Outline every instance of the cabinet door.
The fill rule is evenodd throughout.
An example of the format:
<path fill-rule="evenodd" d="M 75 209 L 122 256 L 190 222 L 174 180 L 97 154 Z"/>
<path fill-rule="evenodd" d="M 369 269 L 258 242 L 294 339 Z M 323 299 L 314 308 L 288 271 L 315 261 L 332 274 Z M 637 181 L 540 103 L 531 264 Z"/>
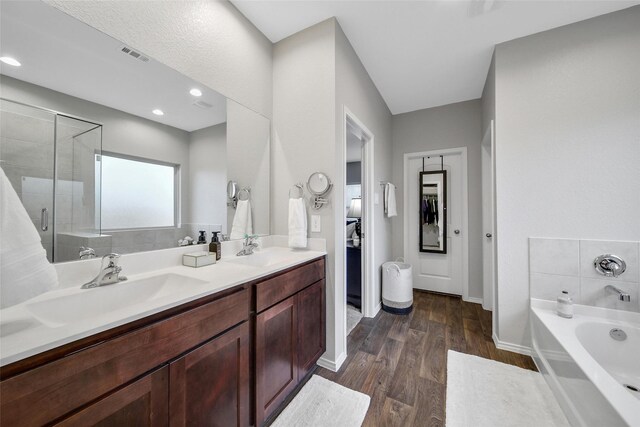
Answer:
<path fill-rule="evenodd" d="M 172 426 L 248 426 L 250 413 L 249 390 L 249 327 L 247 321 L 194 350 L 170 364 L 170 420 Z"/>
<path fill-rule="evenodd" d="M 125 387 L 90 405 L 56 425 L 65 427 L 80 426 L 98 426 L 102 427 L 137 426 L 167 426 L 169 419 L 167 403 L 168 403 L 168 384 L 169 368 L 167 366 L 147 375 Z"/>
<path fill-rule="evenodd" d="M 295 387 L 298 381 L 297 356 L 297 323 L 296 294 L 261 313 L 256 316 L 256 424 L 261 425 L 266 418 L 270 415 Z"/>
<path fill-rule="evenodd" d="M 321 280 L 303 290 L 297 295 L 298 325 L 297 341 L 298 349 L 298 357 L 299 379 L 301 379 L 312 369 L 316 362 L 325 351 L 325 297 L 324 293 L 325 281 Z"/>

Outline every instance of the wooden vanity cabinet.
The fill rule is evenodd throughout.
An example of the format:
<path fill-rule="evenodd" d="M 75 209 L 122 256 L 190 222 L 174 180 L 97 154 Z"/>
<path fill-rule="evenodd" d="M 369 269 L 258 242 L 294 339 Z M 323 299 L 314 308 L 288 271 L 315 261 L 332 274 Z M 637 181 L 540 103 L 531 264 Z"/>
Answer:
<path fill-rule="evenodd" d="M 49 425 L 72 426 L 238 426 L 261 425 L 285 400 L 311 370 L 325 349 L 325 260 L 321 258 L 270 276 L 217 293 L 77 341 L 0 368 L 0 425 L 33 426 Z"/>
<path fill-rule="evenodd" d="M 203 426 L 240 427 L 249 425 L 250 412 L 249 389 L 249 327 L 247 321 L 228 332 L 188 353 L 169 365 L 170 378 L 169 409 L 171 426 Z"/>
<path fill-rule="evenodd" d="M 255 325 L 255 353 L 256 425 L 260 426 L 268 419 L 313 368 L 325 349 L 325 280 L 324 259 L 320 259 L 284 274 L 255 285 L 256 293 L 256 306 L 259 311 L 256 315 Z"/>

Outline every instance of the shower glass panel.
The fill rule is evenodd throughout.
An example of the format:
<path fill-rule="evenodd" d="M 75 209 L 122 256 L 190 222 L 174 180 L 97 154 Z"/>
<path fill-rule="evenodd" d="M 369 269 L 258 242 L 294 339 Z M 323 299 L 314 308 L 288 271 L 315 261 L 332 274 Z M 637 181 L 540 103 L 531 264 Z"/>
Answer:
<path fill-rule="evenodd" d="M 54 163 L 55 141 L 54 137 L 56 114 L 50 111 L 5 100 L 0 100 L 0 164 L 27 211 L 40 236 L 49 261 L 53 262 L 54 258 L 53 244 L 54 184 Z"/>
<path fill-rule="evenodd" d="M 58 113 L 56 127 L 55 208 L 54 261 L 59 262 L 78 260 L 81 246 L 103 249 L 101 243 L 109 241 L 101 236 L 100 212 L 101 186 L 100 163 L 96 163 L 96 156 L 101 155 L 102 139 L 102 125 Z"/>
<path fill-rule="evenodd" d="M 20 199 L 39 234 L 50 262 L 78 260 L 81 246 L 97 246 L 96 255 L 112 250 L 101 233 L 100 214 L 100 194 L 101 172 L 94 159 L 101 154 L 102 140 L 102 125 L 49 110 L 0 98 L 0 164 Z"/>

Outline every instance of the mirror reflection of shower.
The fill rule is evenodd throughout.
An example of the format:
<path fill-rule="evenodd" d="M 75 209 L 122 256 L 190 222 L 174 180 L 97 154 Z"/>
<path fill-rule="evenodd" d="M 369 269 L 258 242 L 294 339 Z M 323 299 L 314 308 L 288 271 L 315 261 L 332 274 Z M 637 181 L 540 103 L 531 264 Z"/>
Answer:
<path fill-rule="evenodd" d="M 0 163 L 39 233 L 49 261 L 56 262 L 75 260 L 79 258 L 78 249 L 88 237 L 100 235 L 100 188 L 101 178 L 100 163 L 95 161 L 102 151 L 102 124 L 58 112 L 0 98 Z M 112 249 L 104 247 L 96 250 L 96 254 Z"/>

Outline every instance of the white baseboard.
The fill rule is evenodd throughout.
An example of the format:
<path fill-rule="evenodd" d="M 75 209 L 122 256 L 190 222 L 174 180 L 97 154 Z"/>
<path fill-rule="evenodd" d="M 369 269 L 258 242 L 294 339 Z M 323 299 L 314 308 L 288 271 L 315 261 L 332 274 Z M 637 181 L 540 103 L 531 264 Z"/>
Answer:
<path fill-rule="evenodd" d="M 325 368 L 334 372 L 338 371 L 346 359 L 347 355 L 345 351 L 338 356 L 337 361 L 334 361 L 324 357 L 322 357 L 317 361 L 317 365 L 321 367 Z"/>
<path fill-rule="evenodd" d="M 383 303 L 379 302 L 374 309 L 374 312 L 373 312 L 371 317 L 375 317 L 380 311 L 382 308 L 382 304 Z"/>
<path fill-rule="evenodd" d="M 465 299 L 464 297 L 463 300 L 465 301 L 473 303 L 481 304 L 483 303 L 483 299 L 482 298 L 472 297 L 468 297 Z"/>
<path fill-rule="evenodd" d="M 524 355 L 531 356 L 532 352 L 530 347 L 500 341 L 494 333 L 492 337 L 495 344 L 498 349 L 504 350 L 517 353 Z"/>

